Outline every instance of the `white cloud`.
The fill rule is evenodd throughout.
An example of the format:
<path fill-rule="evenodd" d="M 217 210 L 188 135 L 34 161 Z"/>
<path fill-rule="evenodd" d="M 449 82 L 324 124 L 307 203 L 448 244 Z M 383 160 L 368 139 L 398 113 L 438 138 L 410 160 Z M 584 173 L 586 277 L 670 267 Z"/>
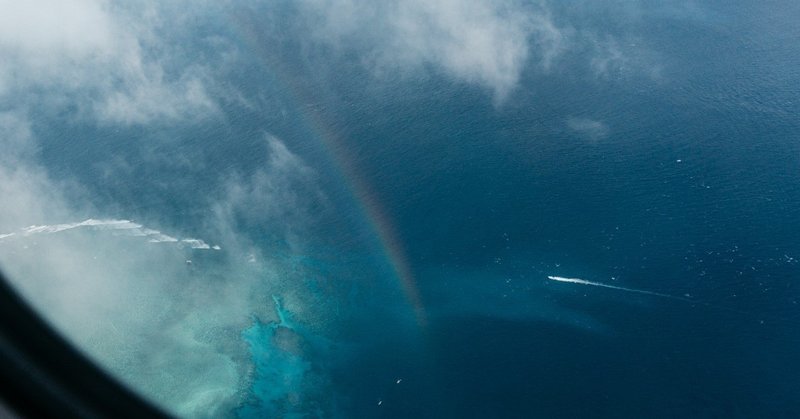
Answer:
<path fill-rule="evenodd" d="M 619 38 L 609 35 L 602 36 L 586 31 L 581 34 L 588 46 L 589 66 L 595 76 L 600 79 L 609 79 L 639 77 L 644 77 L 654 81 L 660 81 L 662 70 L 661 60 L 656 52 L 646 46 L 644 41 L 633 37 Z"/>
<path fill-rule="evenodd" d="M 83 188 L 68 178 L 53 178 L 39 162 L 37 134 L 28 117 L 35 108 L 37 118 L 47 121 L 66 111 L 68 123 L 120 125 L 191 121 L 216 113 L 218 108 L 212 95 L 214 77 L 226 63 L 193 62 L 179 39 L 182 25 L 197 25 L 191 18 L 194 9 L 164 10 L 172 6 L 143 2 L 132 5 L 114 4 L 100 0 L 40 0 L 25 2 L 0 1 L 0 109 L 12 109 L 0 114 L 0 182 L 0 266 L 23 296 L 76 345 L 132 387 L 180 416 L 217 417 L 228 414 L 245 399 L 253 376 L 249 348 L 239 334 L 257 319 L 266 322 L 276 320 L 272 295 L 280 295 L 288 309 L 301 314 L 304 296 L 295 282 L 298 266 L 285 273 L 279 260 L 264 254 L 242 234 L 241 220 L 274 228 L 296 247 L 300 241 L 292 238 L 305 221 L 313 217 L 303 192 L 316 193 L 314 172 L 276 138 L 269 138 L 264 167 L 249 175 L 233 176 L 219 196 L 209 197 L 209 208 L 217 209 L 208 229 L 220 234 L 221 251 L 191 249 L 207 247 L 201 240 L 185 239 L 198 233 L 172 230 L 167 220 L 158 231 L 141 227 L 126 231 L 89 227 L 79 220 L 123 217 L 127 214 L 101 214 Z M 232 43 L 218 39 L 208 55 L 217 60 Z M 24 234 L 31 225 L 48 225 L 52 234 Z M 118 156 L 109 156 L 114 171 L 128 163 Z M 217 258 L 204 270 L 202 257 Z M 252 264 L 245 261 L 247 254 L 255 256 Z"/>
<path fill-rule="evenodd" d="M 305 162 L 292 152 L 276 137 L 266 136 L 268 158 L 266 164 L 248 176 L 235 175 L 228 178 L 221 197 L 215 200 L 213 206 L 218 230 L 232 232 L 269 226 L 273 233 L 279 233 L 291 246 L 297 246 L 301 241 L 303 226 L 308 225 L 315 216 L 311 211 L 314 206 L 319 210 L 319 204 L 327 201 L 317 186 L 316 173 Z"/>
<path fill-rule="evenodd" d="M 0 161 L 0 236 L 0 266 L 21 294 L 67 337 L 114 374 L 140 392 L 180 416 L 217 417 L 227 415 L 248 396 L 247 391 L 253 376 L 250 349 L 239 334 L 257 319 L 266 322 L 277 321 L 272 295 L 280 295 L 287 309 L 300 316 L 303 312 L 303 290 L 297 283 L 298 265 L 288 270 L 277 259 L 264 256 L 242 233 L 236 219 L 243 217 L 290 232 L 312 215 L 297 185 L 315 191 L 313 171 L 276 138 L 269 138 L 265 166 L 239 185 L 230 184 L 219 196 L 209 198 L 224 209 L 212 223 L 228 230 L 220 238 L 223 250 L 193 250 L 206 247 L 198 240 L 177 240 L 194 234 L 161 227 L 166 234 L 125 220 L 81 220 L 100 215 L 80 187 L 52 178 L 37 162 L 37 140 L 24 113 L 0 113 Z M 247 251 L 258 254 L 251 263 L 246 262 Z M 214 258 L 204 264 L 204 257 Z"/>
<path fill-rule="evenodd" d="M 206 70 L 203 65 L 186 65 L 171 71 L 166 64 L 180 50 L 180 46 L 160 40 L 158 10 L 143 4 L 137 9 L 121 9 L 101 0 L 42 0 L 19 2 L 0 0 L 0 63 L 0 104 L 37 106 L 46 105 L 59 107 L 77 106 L 83 114 L 103 122 L 142 123 L 160 119 L 190 118 L 214 112 L 216 107 L 208 92 Z"/>
<path fill-rule="evenodd" d="M 256 318 L 274 321 L 272 294 L 280 295 L 286 309 L 307 319 L 325 309 L 302 303 L 306 297 L 293 275 L 243 232 L 255 227 L 273 232 L 295 249 L 302 245 L 305 229 L 325 204 L 314 170 L 277 138 L 267 136 L 263 167 L 247 173 L 227 174 L 220 194 L 210 197 L 208 227 L 225 251 L 205 253 L 225 256 L 217 271 L 198 275 L 185 262 L 191 251 L 178 245 L 156 244 L 79 228 L 44 237 L 7 237 L 0 241 L 0 263 L 28 298 L 64 332 L 107 367 L 152 398 L 184 415 L 214 416 L 241 401 L 253 372 L 247 349 L 239 333 Z M 14 109 L 0 114 L 0 235 L 35 224 L 55 224 L 128 214 L 99 214 L 83 189 L 66 179 L 54 179 L 37 161 L 37 142 L 27 112 L 70 109 L 77 122 L 126 125 L 191 120 L 215 114 L 217 96 L 234 93 L 214 91 L 219 62 L 189 61 L 177 34 L 183 25 L 191 25 L 196 6 L 141 3 L 126 5 L 98 0 L 41 0 L 17 2 L 0 0 L 0 109 Z M 573 39 L 571 30 L 557 24 L 544 8 L 506 0 L 417 0 L 378 2 L 363 0 L 303 0 L 302 7 L 316 43 L 340 49 L 353 48 L 373 71 L 433 71 L 486 89 L 501 103 L 518 85 L 526 66 L 534 65 L 543 71 L 552 70 Z M 618 44 L 609 43 L 591 63 L 598 73 L 611 73 L 624 59 Z M 600 121 L 577 117 L 567 121 L 568 128 L 594 139 L 607 135 L 609 129 Z M 128 177 L 134 176 L 130 164 L 121 156 L 110 156 L 102 168 L 108 174 L 128 169 Z M 235 42 L 219 36 L 212 49 L 235 49 Z M 159 229 L 177 237 L 193 236 L 196 232 L 173 231 L 167 224 Z M 225 59 L 235 61 L 242 58 L 231 52 Z M 197 168 L 202 162 L 182 162 Z M 245 105 L 251 98 L 235 99 Z M 156 156 L 175 160 L 181 156 Z"/>
<path fill-rule="evenodd" d="M 60 182 L 50 179 L 44 168 L 32 163 L 39 148 L 26 115 L 19 112 L 0 112 L 0 150 L 4 150 L 0 155 L 0 194 L 3 198 L 3 205 L 0 205 L 0 228 L 6 233 L 24 226 L 64 220 L 58 219 L 65 210 L 63 207 L 64 195 L 68 193 L 79 193 L 74 186 L 65 180 Z"/>
<path fill-rule="evenodd" d="M 52 55 L 60 55 L 78 58 L 87 58 L 91 55 L 99 53 L 110 53 L 113 43 L 114 23 L 100 2 L 88 0 L 45 0 L 22 2 L 3 0 L 0 4 L 3 12 L 0 16 L 0 44 L 5 51 L 13 50 L 29 56 L 22 57 L 41 64 L 60 58 Z"/>
<path fill-rule="evenodd" d="M 492 88 L 497 97 L 502 99 L 517 82 L 521 69 L 528 57 L 528 39 L 531 29 L 524 13 L 507 13 L 488 1 L 463 2 L 447 0 L 435 2 L 399 2 L 389 22 L 395 32 L 385 58 L 407 65 L 418 65 L 426 62 L 433 63 L 458 78 L 470 82 L 475 82 Z"/>
<path fill-rule="evenodd" d="M 609 129 L 607 125 L 601 121 L 588 118 L 576 117 L 571 117 L 567 119 L 566 124 L 569 129 L 576 133 L 586 137 L 592 140 L 597 140 L 606 137 L 609 133 Z"/>
<path fill-rule="evenodd" d="M 502 101 L 518 84 L 522 71 L 532 57 L 547 70 L 565 47 L 566 36 L 543 9 L 524 5 L 514 1 L 458 0 L 372 2 L 364 0 L 309 0 L 304 3 L 305 17 L 319 41 L 341 48 L 349 44 L 366 47 L 373 58 L 370 65 L 381 71 L 396 69 L 418 69 L 430 66 L 461 81 L 476 84 L 490 89 L 496 101 Z"/>
<path fill-rule="evenodd" d="M 36 147 L 30 125 L 26 117 L 22 114 L 18 112 L 0 112 L 0 147 L 3 151 L 0 155 L 0 164 L 7 166 L 16 161 L 22 158 L 30 158 L 35 151 Z"/>

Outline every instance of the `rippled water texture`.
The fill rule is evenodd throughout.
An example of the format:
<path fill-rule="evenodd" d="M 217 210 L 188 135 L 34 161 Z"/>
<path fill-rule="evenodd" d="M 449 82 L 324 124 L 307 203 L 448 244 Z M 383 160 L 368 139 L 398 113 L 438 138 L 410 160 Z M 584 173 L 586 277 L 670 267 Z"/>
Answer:
<path fill-rule="evenodd" d="M 113 5 L 91 1 L 6 6 L 0 23 L 0 265 L 18 289 L 55 326 L 108 370 L 167 410 L 185 417 L 800 417 L 799 309 L 800 238 L 800 10 L 796 2 L 550 2 L 459 0 L 387 2 L 325 1 Z"/>

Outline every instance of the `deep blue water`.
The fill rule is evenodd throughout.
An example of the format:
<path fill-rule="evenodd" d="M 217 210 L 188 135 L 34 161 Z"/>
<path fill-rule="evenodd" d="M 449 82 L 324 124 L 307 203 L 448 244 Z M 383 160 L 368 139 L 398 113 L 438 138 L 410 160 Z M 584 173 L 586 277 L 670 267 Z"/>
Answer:
<path fill-rule="evenodd" d="M 784 16 L 796 16 L 797 9 L 782 3 L 761 7 L 744 4 L 709 6 L 715 16 L 686 21 L 673 16 L 649 16 L 636 27 L 608 25 L 605 30 L 630 30 L 668 57 L 662 82 L 626 77 L 599 81 L 579 69 L 558 74 L 524 74 L 522 90 L 496 109 L 475 91 L 429 79 L 402 85 L 382 96 L 361 88 L 348 78 L 322 81 L 341 102 L 358 104 L 319 111 L 358 157 L 358 166 L 384 204 L 405 243 L 426 305 L 435 314 L 423 335 L 423 350 L 390 335 L 375 339 L 386 342 L 335 376 L 340 388 L 352 389 L 352 412 L 379 417 L 791 417 L 798 414 L 797 359 L 797 265 L 792 258 L 800 251 L 800 216 L 798 85 L 798 48 L 788 40 L 799 32 L 776 11 L 788 7 Z M 694 298 L 699 304 L 544 283 L 547 274 L 600 279 L 623 286 Z M 571 326 L 536 314 L 543 299 L 595 319 L 599 332 Z M 575 116 L 602 120 L 609 132 L 594 140 L 565 127 L 565 119 Z M 364 411 L 359 405 L 381 397 L 386 403 Z M 392 372 L 405 380 L 393 387 Z"/>
<path fill-rule="evenodd" d="M 351 54 L 309 49 L 293 24 L 293 8 L 270 15 L 259 7 L 236 16 L 239 45 L 248 53 L 229 83 L 247 88 L 258 109 L 224 103 L 221 119 L 186 126 L 112 127 L 41 118 L 33 126 L 42 137 L 41 158 L 53 176 L 73 176 L 89 188 L 97 208 L 109 217 L 131 218 L 165 229 L 200 232 L 207 241 L 222 240 L 224 233 L 209 226 L 209 196 L 219 192 L 232 174 L 248 179 L 270 156 L 265 134 L 276 136 L 316 173 L 315 187 L 289 181 L 310 215 L 302 230 L 289 238 L 280 217 L 293 217 L 291 210 L 267 219 L 239 217 L 240 232 L 273 258 L 293 285 L 263 289 L 264 300 L 301 293 L 310 306 L 302 314 L 286 309 L 287 322 L 257 320 L 233 338 L 246 341 L 254 373 L 244 402 L 231 411 L 237 416 L 410 417 L 631 417 L 800 417 L 800 306 L 800 220 L 800 25 L 800 8 L 791 1 L 752 2 L 736 1 L 670 8 L 659 3 L 550 5 L 555 21 L 614 37 L 652 61 L 629 62 L 599 77 L 586 64 L 589 45 L 568 51 L 550 72 L 526 65 L 518 86 L 499 104 L 483 89 L 435 73 L 374 80 Z M 419 326 L 361 201 L 377 202 L 403 248 L 428 319 Z M 678 299 L 548 281 L 547 275 L 571 277 L 674 296 Z M 129 169 L 104 178 L 110 154 L 130 162 Z M 195 254 L 197 268 L 222 262 Z M 156 148 L 140 146 L 143 137 L 163 139 Z M 220 259 L 239 261 L 245 256 L 228 254 Z M 348 157 L 343 164 L 331 148 Z M 179 159 L 203 164 L 180 165 Z"/>

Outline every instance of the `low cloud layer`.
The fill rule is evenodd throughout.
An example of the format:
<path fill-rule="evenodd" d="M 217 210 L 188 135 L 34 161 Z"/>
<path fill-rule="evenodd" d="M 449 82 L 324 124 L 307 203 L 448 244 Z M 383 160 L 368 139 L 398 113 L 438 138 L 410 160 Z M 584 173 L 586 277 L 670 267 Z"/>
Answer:
<path fill-rule="evenodd" d="M 328 204 L 314 167 L 278 137 L 263 133 L 263 155 L 246 155 L 247 164 L 205 168 L 203 144 L 180 156 L 159 146 L 162 138 L 190 131 L 211 120 L 226 124 L 223 108 L 227 100 L 265 114 L 276 109 L 259 109 L 257 104 L 273 101 L 251 85 L 235 87 L 237 77 L 254 69 L 249 57 L 236 55 L 236 28 L 205 25 L 208 19 L 225 19 L 227 15 L 209 2 L 166 4 L 144 0 L 127 5 L 98 0 L 40 0 L 25 2 L 0 1 L 0 197 L 0 265 L 25 297 L 82 349 L 133 386 L 179 415 L 221 417 L 248 400 L 249 385 L 258 380 L 251 352 L 263 342 L 244 342 L 242 334 L 256 323 L 281 324 L 276 305 L 301 319 L 325 318 L 326 300 L 313 305 L 301 281 L 308 278 L 300 263 L 270 253 L 276 246 L 303 255 L 307 230 Z M 526 70 L 554 71 L 575 40 L 575 31 L 559 23 L 544 4 L 504 0 L 419 0 L 376 2 L 364 0 L 301 0 L 297 37 L 358 60 L 380 80 L 385 73 L 417 74 L 431 72 L 456 82 L 479 87 L 498 104 L 513 98 Z M 147 155 L 172 171 L 164 184 L 177 178 L 193 189 L 193 176 L 210 171 L 216 183 L 193 210 L 161 206 L 181 214 L 148 214 L 147 203 L 101 203 L 65 168 L 58 172 L 45 165 L 42 150 L 49 143 L 51 155 L 59 153 L 60 141 L 80 151 L 96 141 L 116 141 L 118 131 L 135 132 L 135 142 L 100 149 L 135 151 L 110 155 L 103 161 L 77 159 L 81 164 L 96 165 L 97 183 L 119 176 L 111 188 L 139 181 L 136 155 Z M 603 79 L 631 61 L 623 45 L 611 38 L 602 38 L 589 66 Z M 566 122 L 568 129 L 591 138 L 603 138 L 609 130 L 601 121 L 573 117 Z M 442 311 L 462 311 L 480 301 L 481 289 L 477 288 L 459 300 L 442 304 Z M 290 405 L 297 395 L 272 386 L 270 396 Z M 93 136 L 98 128 L 108 139 L 63 134 L 62 126 Z M 184 210 L 201 219 L 177 226 Z M 292 348 L 292 362 L 306 363 L 301 350 Z M 508 309 L 508 317 L 539 314 Z M 558 309 L 542 305 L 542 316 L 552 316 Z M 127 210 L 151 217 L 145 222 L 134 218 Z M 200 226 L 198 231 L 186 231 L 185 224 Z M 185 139 L 169 138 L 173 145 Z"/>
<path fill-rule="evenodd" d="M 224 56 L 230 44 L 220 39 L 196 62 L 179 39 L 191 19 L 209 11 L 181 10 L 180 16 L 163 6 L 144 1 L 128 7 L 95 0 L 44 1 L 21 3 L 0 1 L 0 148 L 0 196 L 0 265 L 22 295 L 76 345 L 125 382 L 178 415 L 196 417 L 225 417 L 247 400 L 254 375 L 251 348 L 239 335 L 256 322 L 278 322 L 273 295 L 280 295 L 284 309 L 302 316 L 302 267 L 287 267 L 242 231 L 253 224 L 274 232 L 300 251 L 301 242 L 293 238 L 313 215 L 306 207 L 319 198 L 313 170 L 276 137 L 265 137 L 264 155 L 253 157 L 262 162 L 255 172 L 238 172 L 235 167 L 219 175 L 229 181 L 207 200 L 207 212 L 192 224 L 205 227 L 204 231 L 184 231 L 171 225 L 170 215 L 148 214 L 161 225 L 141 225 L 108 201 L 99 206 L 86 186 L 67 174 L 54 177 L 42 162 L 43 136 L 54 136 L 47 123 L 124 128 L 149 125 L 181 127 L 218 116 L 215 80 L 229 63 Z M 143 143 L 129 145 L 155 154 L 158 145 L 144 135 Z M 89 147 L 91 139 L 58 137 L 59 141 L 77 142 L 77 147 Z M 274 394 L 285 394 L 289 390 L 276 388 Z M 108 164 L 123 160 L 111 155 Z"/>
<path fill-rule="evenodd" d="M 189 118 L 215 111 L 216 107 L 208 92 L 209 71 L 206 63 L 184 63 L 178 70 L 171 68 L 170 57 L 183 51 L 180 46 L 161 41 L 163 24 L 159 19 L 158 10 L 146 2 L 126 8 L 98 0 L 82 0 L 17 2 L 0 0 L 0 58 L 4 64 L 0 69 L 0 102 L 14 102 L 19 106 L 38 107 L 75 108 L 84 117 L 106 123 L 145 123 L 150 121 Z"/>
<path fill-rule="evenodd" d="M 573 132 L 592 140 L 598 140 L 606 137 L 609 133 L 609 129 L 607 125 L 601 121 L 588 118 L 576 117 L 569 117 L 566 122 L 567 127 Z"/>
<path fill-rule="evenodd" d="M 517 86 L 523 70 L 532 61 L 547 69 L 565 48 L 566 36 L 542 7 L 527 5 L 514 1 L 462 0 L 372 2 L 357 0 L 322 0 L 318 1 L 303 1 L 304 17 L 319 41 L 341 49 L 353 44 L 366 49 L 365 62 L 378 72 L 432 68 L 459 81 L 478 85 L 491 90 L 495 101 L 502 101 Z"/>
<path fill-rule="evenodd" d="M 210 230 L 218 234 L 221 245 L 206 243 L 192 232 L 160 231 L 128 220 L 92 219 L 67 223 L 96 211 L 77 185 L 72 194 L 35 162 L 36 140 L 23 117 L 8 114 L 0 116 L 0 137 L 9 150 L 17 148 L 14 159 L 7 153 L 0 162 L 0 192 L 5 199 L 0 211 L 0 264 L 19 291 L 58 329 L 101 364 L 152 399 L 184 417 L 223 417 L 248 398 L 249 383 L 254 379 L 250 348 L 238 335 L 255 322 L 278 322 L 273 295 L 280 295 L 285 309 L 302 317 L 304 307 L 302 289 L 295 281 L 302 277 L 302 269 L 294 265 L 290 270 L 279 259 L 260 253 L 260 247 L 241 232 L 248 222 L 271 226 L 288 235 L 302 226 L 309 214 L 304 199 L 293 195 L 298 190 L 313 190 L 314 172 L 279 140 L 270 136 L 263 167 L 249 178 L 232 178 L 219 196 L 209 198 L 211 207 L 222 208 L 206 221 Z"/>
<path fill-rule="evenodd" d="M 233 174 L 225 181 L 223 196 L 215 200 L 212 206 L 217 222 L 216 227 L 223 229 L 226 235 L 231 235 L 241 231 L 261 231 L 268 226 L 272 234 L 276 234 L 283 239 L 291 246 L 296 248 L 302 243 L 303 227 L 313 222 L 312 208 L 320 209 L 320 205 L 326 200 L 322 192 L 317 186 L 316 172 L 274 136 L 266 135 L 268 159 L 265 165 L 249 175 Z"/>

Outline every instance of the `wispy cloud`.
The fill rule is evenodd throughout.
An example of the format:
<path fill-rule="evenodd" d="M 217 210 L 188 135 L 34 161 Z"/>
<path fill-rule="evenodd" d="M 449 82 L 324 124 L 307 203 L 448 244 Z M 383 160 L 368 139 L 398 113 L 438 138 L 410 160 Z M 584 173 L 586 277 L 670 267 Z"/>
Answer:
<path fill-rule="evenodd" d="M 466 83 L 473 83 L 490 89 L 496 101 L 502 101 L 517 85 L 523 70 L 533 58 L 544 68 L 549 68 L 565 47 L 566 35 L 553 21 L 545 9 L 512 1 L 466 0 L 408 1 L 374 2 L 357 0 L 304 1 L 304 18 L 309 20 L 310 31 L 316 34 L 319 41 L 339 48 L 354 45 L 367 50 L 360 52 L 371 58 L 365 59 L 375 70 L 384 71 L 432 68 Z"/>
<path fill-rule="evenodd" d="M 245 176 L 238 173 L 232 173 L 223 184 L 223 189 L 220 197 L 215 197 L 211 206 L 215 216 L 215 229 L 223 233 L 228 237 L 238 237 L 240 231 L 263 231 L 267 228 L 271 237 L 279 237 L 295 248 L 303 242 L 303 228 L 311 223 L 317 215 L 311 212 L 323 210 L 326 199 L 318 185 L 316 172 L 298 156 L 290 151 L 278 138 L 265 134 L 267 149 L 265 164 L 254 172 Z"/>
<path fill-rule="evenodd" d="M 0 191 L 4 204 L 0 206 L 0 228 L 6 233 L 21 227 L 34 224 L 43 224 L 56 221 L 66 221 L 59 218 L 66 211 L 65 204 L 67 194 L 80 194 L 79 187 L 66 180 L 59 181 L 51 179 L 44 168 L 34 162 L 39 147 L 26 114 L 12 111 L 0 113 L 0 147 L 3 151 L 0 155 Z M 73 211 L 79 212 L 78 208 Z"/>
<path fill-rule="evenodd" d="M 262 252 L 243 230 L 253 224 L 291 238 L 313 214 L 308 206 L 320 196 L 305 197 L 305 192 L 316 194 L 316 175 L 310 167 L 275 137 L 267 137 L 264 165 L 249 176 L 232 176 L 218 195 L 209 197 L 209 209 L 217 208 L 207 230 L 220 240 L 207 243 L 194 234 L 171 229 L 159 231 L 128 220 L 85 218 L 98 211 L 81 188 L 52 178 L 36 161 L 37 140 L 24 114 L 0 113 L 0 146 L 9 151 L 0 157 L 0 193 L 3 197 L 0 215 L 0 264 L 19 291 L 66 336 L 104 366 L 138 390 L 181 416 L 216 417 L 227 415 L 246 398 L 253 368 L 249 344 L 237 337 L 257 319 L 264 322 L 278 321 L 271 295 L 280 295 L 285 309 L 302 316 L 304 308 L 302 289 L 295 282 L 299 267 L 286 268 L 280 260 Z M 220 251 L 211 250 L 216 243 L 223 244 Z"/>
<path fill-rule="evenodd" d="M 661 60 L 656 52 L 646 46 L 643 40 L 634 37 L 620 38 L 607 34 L 602 36 L 589 31 L 584 31 L 581 35 L 587 46 L 587 54 L 589 58 L 589 67 L 596 78 L 603 80 L 626 78 L 645 78 L 655 82 L 662 79 L 662 69 Z"/>
<path fill-rule="evenodd" d="M 266 134 L 258 168 L 222 170 L 220 187 L 206 199 L 202 232 L 182 230 L 154 213 L 160 223 L 134 226 L 129 214 L 103 214 L 85 188 L 67 175 L 56 177 L 40 163 L 38 128 L 30 119 L 35 108 L 38 122 L 56 114 L 71 124 L 100 125 L 104 128 L 190 123 L 220 114 L 218 102 L 226 100 L 259 109 L 252 96 L 218 87 L 222 67 L 230 68 L 248 60 L 233 53 L 237 41 L 213 34 L 203 55 L 196 56 L 181 36 L 196 42 L 197 18 L 214 13 L 194 5 L 142 1 L 130 4 L 93 0 L 39 0 L 23 2 L 0 0 L 0 105 L 0 210 L 0 264 L 27 298 L 61 330 L 104 365 L 155 400 L 185 416 L 219 416 L 245 399 L 254 368 L 240 333 L 256 320 L 277 322 L 272 295 L 280 295 L 283 308 L 302 317 L 322 308 L 303 303 L 306 291 L 296 282 L 300 268 L 273 257 L 261 239 L 280 241 L 297 251 L 302 250 L 306 230 L 319 216 L 327 202 L 315 170 L 280 139 Z M 500 104 L 511 97 L 527 69 L 556 71 L 561 57 L 580 40 L 541 3 L 525 3 L 512 0 L 417 0 L 378 2 L 365 0 L 300 0 L 298 6 L 311 42 L 354 56 L 379 78 L 382 72 L 433 72 L 462 83 L 482 87 Z M 589 65 L 602 78 L 633 62 L 625 44 L 613 38 L 600 38 Z M 118 154 L 97 165 L 99 175 L 136 181 L 135 163 Z M 593 139 L 605 137 L 610 129 L 600 120 L 572 117 L 565 122 L 570 130 Z M 197 173 L 204 163 L 142 147 L 180 173 Z M 96 228 L 98 220 L 121 222 L 135 234 L 120 234 L 119 230 Z M 481 289 L 452 304 L 464 307 L 478 301 Z M 214 243 L 222 246 L 220 252 L 195 252 Z M 508 316 L 538 315 L 521 310 L 522 301 Z M 214 268 L 203 270 L 203 257 L 214 257 Z M 544 305 L 543 316 L 562 315 Z"/>
<path fill-rule="evenodd" d="M 104 128 L 169 124 L 183 126 L 218 114 L 216 78 L 232 57 L 226 53 L 232 42 L 214 38 L 201 59 L 195 60 L 181 38 L 184 25 L 197 25 L 190 17 L 209 12 L 145 1 L 130 6 L 97 0 L 13 2 L 0 0 L 0 110 L 0 155 L 0 266 L 23 296 L 76 345 L 136 389 L 180 416 L 221 417 L 245 400 L 253 375 L 250 348 L 238 335 L 257 321 L 277 321 L 272 295 L 280 295 L 286 309 L 302 315 L 303 289 L 295 282 L 301 267 L 286 268 L 280 260 L 265 252 L 247 230 L 254 225 L 297 248 L 303 225 L 315 216 L 310 206 L 320 199 L 313 170 L 277 138 L 267 137 L 262 166 L 254 171 L 220 173 L 227 180 L 218 192 L 208 197 L 206 217 L 191 224 L 207 227 L 202 231 L 182 231 L 167 217 L 151 213 L 147 226 L 124 218 L 131 215 L 103 212 L 81 184 L 68 175 L 55 178 L 41 162 L 39 137 L 48 130 L 31 122 L 34 108 L 37 120 L 60 119 L 72 124 L 100 125 Z M 122 156 L 110 156 L 104 171 L 113 174 L 131 167 Z M 141 144 L 142 154 L 154 152 L 152 145 Z"/>
<path fill-rule="evenodd" d="M 599 140 L 609 135 L 609 129 L 607 125 L 601 121 L 582 117 L 569 117 L 566 122 L 567 127 L 573 132 L 592 140 Z"/>
<path fill-rule="evenodd" d="M 204 63 L 173 69 L 168 65 L 171 55 L 180 55 L 181 46 L 160 39 L 158 13 L 149 3 L 140 4 L 140 8 L 123 9 L 101 0 L 39 0 L 27 2 L 0 1 L 0 62 L 0 103 L 13 103 L 39 107 L 54 106 L 60 109 L 76 107 L 83 116 L 105 123 L 142 123 L 162 119 L 190 118 L 215 112 L 216 106 L 208 91 L 208 71 Z"/>

